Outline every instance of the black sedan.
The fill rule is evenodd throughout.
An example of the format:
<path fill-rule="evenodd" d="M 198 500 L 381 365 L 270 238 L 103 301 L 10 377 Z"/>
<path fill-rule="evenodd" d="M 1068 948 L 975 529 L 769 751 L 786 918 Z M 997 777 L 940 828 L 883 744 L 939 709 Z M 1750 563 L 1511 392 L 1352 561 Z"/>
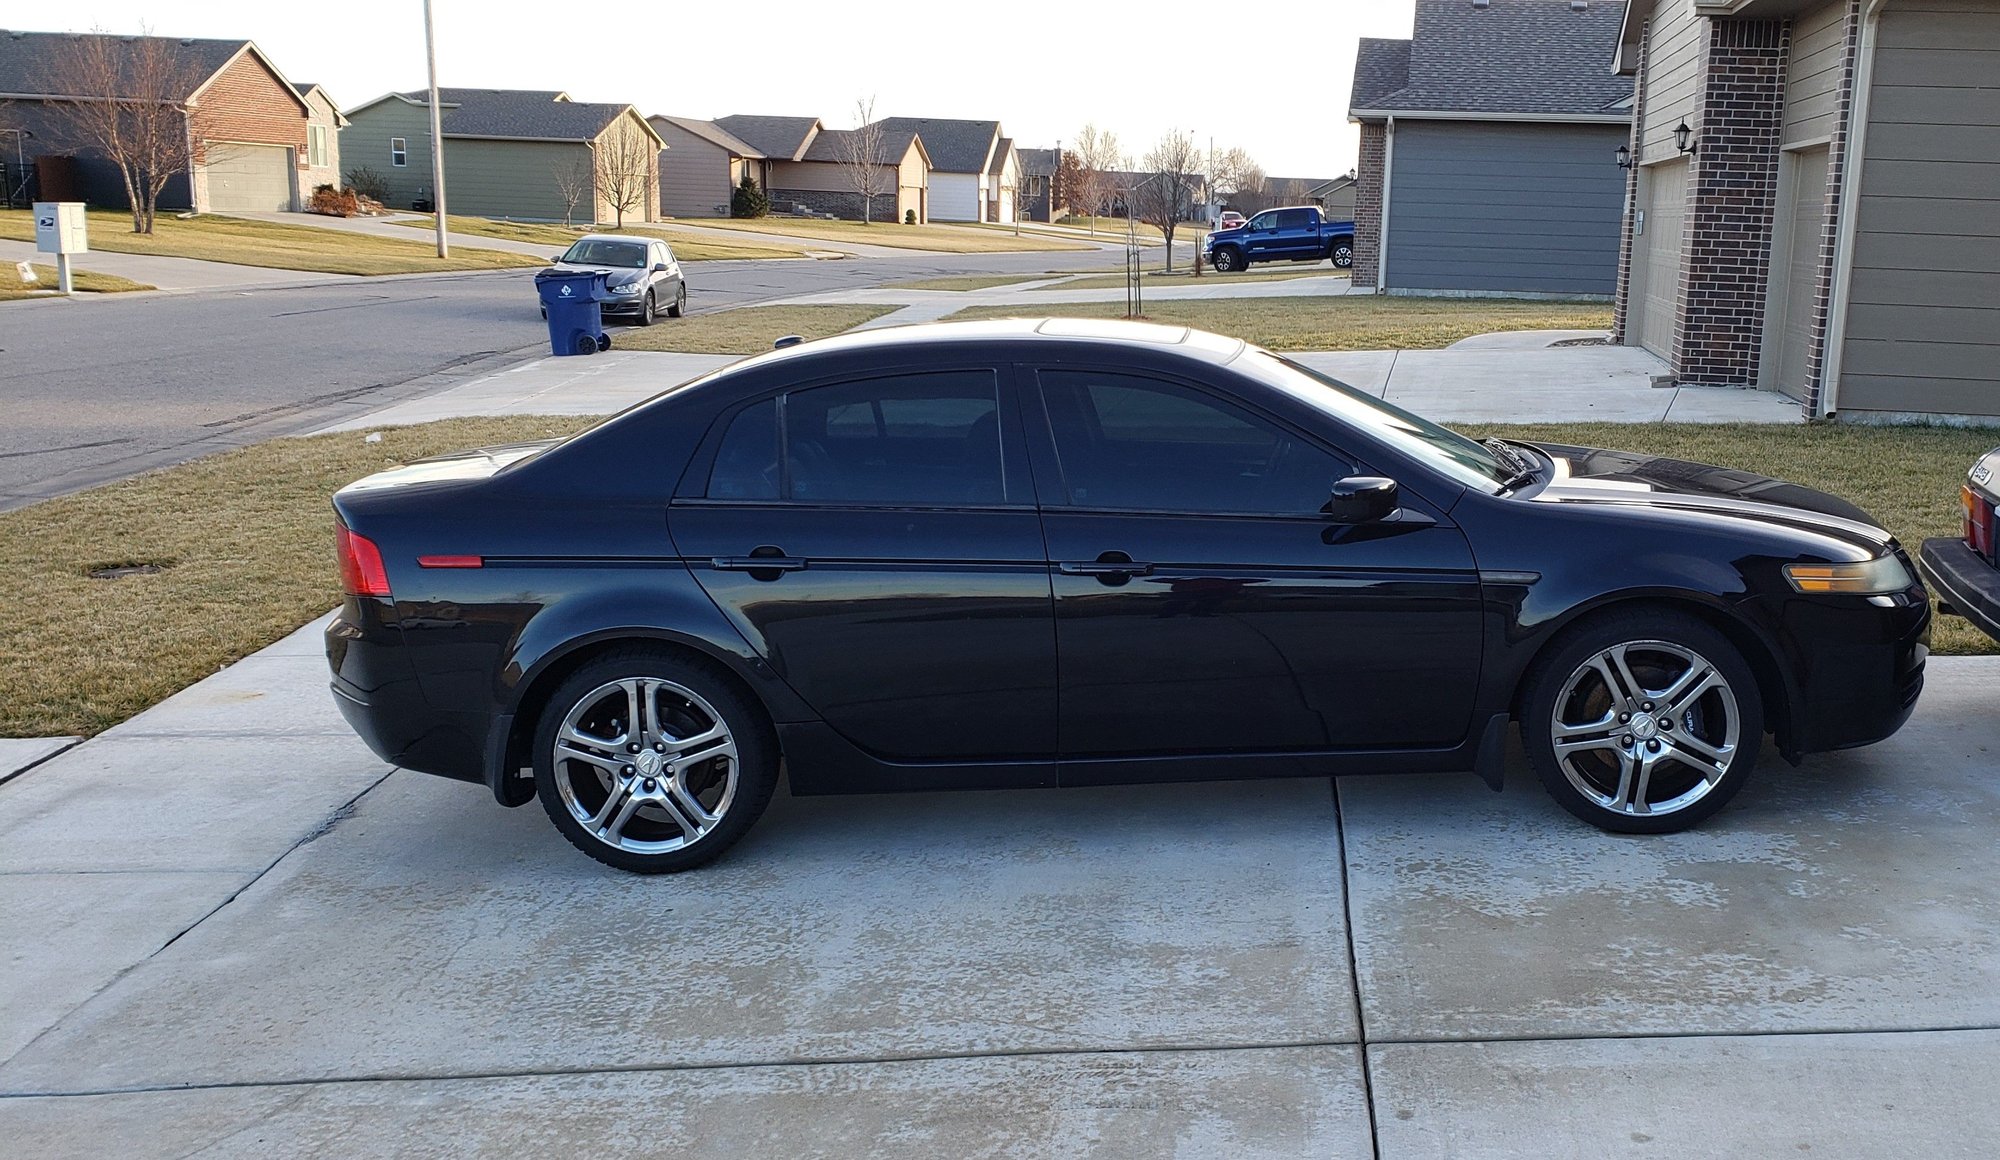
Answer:
<path fill-rule="evenodd" d="M 1768 733 L 1785 757 L 1879 741 L 1908 719 L 1923 684 L 1930 605 L 1905 553 L 1880 525 L 1842 499 L 1739 471 L 1604 450 L 1468 439 L 1244 342 L 1180 328 L 1060 320 L 953 324 L 878 331 L 775 350 L 674 389 L 567 440 L 474 451 L 385 471 L 335 496 L 346 601 L 326 635 L 336 698 L 353 727 L 391 763 L 485 785 L 507 806 L 537 797 L 567 839 L 604 863 L 646 873 L 697 866 L 738 840 L 767 805 L 783 758 L 793 793 L 1087 785 L 1123 782 L 1471 770 L 1497 786 L 1510 722 L 1551 794 L 1575 815 L 1611 831 L 1666 832 L 1697 823 L 1742 789 Z"/>
<path fill-rule="evenodd" d="M 625 317 L 641 325 L 651 325 L 661 313 L 679 319 L 686 309 L 687 291 L 684 277 L 668 242 L 656 239 L 613 234 L 591 234 L 578 239 L 553 262 L 557 269 L 608 271 L 606 283 L 611 299 L 601 304 L 604 317 Z"/>

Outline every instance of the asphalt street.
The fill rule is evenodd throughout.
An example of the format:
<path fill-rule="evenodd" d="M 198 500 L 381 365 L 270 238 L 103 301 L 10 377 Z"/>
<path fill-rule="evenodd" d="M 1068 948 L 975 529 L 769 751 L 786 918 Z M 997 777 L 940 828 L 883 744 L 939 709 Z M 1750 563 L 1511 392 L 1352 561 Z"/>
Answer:
<path fill-rule="evenodd" d="M 0 314 L 0 511 L 221 450 L 327 424 L 361 405 L 386 405 L 449 387 L 535 352 L 544 337 L 527 270 L 432 276 L 423 275 L 183 293 L 95 296 L 10 303 Z M 1109 250 L 977 255 L 913 253 L 907 257 L 690 264 L 691 308 L 705 312 L 809 293 L 949 274 L 1116 267 L 1123 255 Z"/>

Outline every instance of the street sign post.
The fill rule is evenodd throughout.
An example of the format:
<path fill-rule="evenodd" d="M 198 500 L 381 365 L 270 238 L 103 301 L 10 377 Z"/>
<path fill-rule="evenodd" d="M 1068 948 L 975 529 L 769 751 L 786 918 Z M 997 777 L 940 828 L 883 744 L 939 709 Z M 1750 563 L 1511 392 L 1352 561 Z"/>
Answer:
<path fill-rule="evenodd" d="M 56 255 L 59 291 L 66 296 L 72 293 L 71 254 L 88 253 L 87 235 L 84 204 L 79 202 L 36 202 L 33 207 L 38 251 Z"/>

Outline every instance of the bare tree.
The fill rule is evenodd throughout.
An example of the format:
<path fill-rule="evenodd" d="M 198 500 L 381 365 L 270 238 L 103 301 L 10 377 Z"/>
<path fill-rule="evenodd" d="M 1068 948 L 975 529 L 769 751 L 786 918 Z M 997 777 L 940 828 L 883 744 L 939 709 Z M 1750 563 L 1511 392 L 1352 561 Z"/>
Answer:
<path fill-rule="evenodd" d="M 1134 190 L 1129 211 L 1136 218 L 1159 229 L 1166 243 L 1166 269 L 1172 269 L 1174 235 L 1178 224 L 1191 212 L 1194 192 L 1203 177 L 1198 171 L 1201 155 L 1189 133 L 1171 132 L 1159 140 L 1144 158 L 1143 167 L 1147 174 Z"/>
<path fill-rule="evenodd" d="M 189 99 L 207 75 L 192 59 L 179 53 L 177 40 L 151 36 L 143 25 L 139 37 L 120 37 L 98 31 L 68 38 L 53 57 L 53 71 L 73 99 L 49 103 L 69 134 L 82 144 L 104 155 L 119 169 L 130 205 L 135 234 L 152 234 L 159 196 L 175 177 L 192 171 L 191 150 L 224 148 L 204 144 L 209 117 Z"/>
<path fill-rule="evenodd" d="M 1077 136 L 1075 152 L 1077 164 L 1071 203 L 1073 208 L 1081 208 L 1091 217 L 1093 234 L 1095 230 L 1095 218 L 1103 213 L 1107 202 L 1114 191 L 1112 174 L 1122 168 L 1122 156 L 1116 134 L 1107 130 L 1099 130 L 1092 124 L 1086 124 Z"/>
<path fill-rule="evenodd" d="M 886 191 L 890 177 L 884 166 L 883 125 L 873 117 L 874 96 L 856 99 L 855 106 L 857 127 L 845 135 L 840 144 L 840 163 L 849 185 L 862 203 L 862 224 L 871 224 L 873 203 L 876 196 Z"/>
<path fill-rule="evenodd" d="M 571 228 L 576 207 L 592 194 L 594 186 L 592 167 L 580 160 L 552 163 L 552 175 L 559 196 L 565 204 L 565 228 Z"/>
<path fill-rule="evenodd" d="M 1210 188 L 1217 194 L 1225 195 L 1262 189 L 1265 179 L 1264 171 L 1245 150 L 1239 147 L 1232 147 L 1213 157 L 1209 179 Z"/>
<path fill-rule="evenodd" d="M 615 214 L 615 228 L 622 229 L 624 213 L 644 206 L 654 194 L 654 167 L 659 146 L 649 134 L 637 128 L 629 116 L 622 116 L 609 134 L 601 138 L 595 148 L 594 176 L 597 193 Z"/>

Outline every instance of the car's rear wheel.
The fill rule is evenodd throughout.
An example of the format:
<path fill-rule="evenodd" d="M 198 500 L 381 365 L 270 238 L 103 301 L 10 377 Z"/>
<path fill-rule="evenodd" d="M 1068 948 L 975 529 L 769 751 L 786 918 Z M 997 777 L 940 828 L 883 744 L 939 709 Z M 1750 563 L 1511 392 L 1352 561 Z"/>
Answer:
<path fill-rule="evenodd" d="M 683 283 L 677 286 L 675 300 L 669 305 L 667 312 L 669 317 L 678 319 L 685 315 L 687 294 L 685 284 Z"/>
<path fill-rule="evenodd" d="M 1237 271 L 1244 268 L 1244 262 L 1239 252 L 1233 247 L 1224 247 L 1215 251 L 1213 255 L 1213 265 L 1216 270 L 1224 273 Z"/>
<path fill-rule="evenodd" d="M 1351 241 L 1341 240 L 1335 242 L 1330 248 L 1328 256 L 1334 266 L 1341 269 L 1351 269 L 1353 264 L 1353 245 Z"/>
<path fill-rule="evenodd" d="M 1688 615 L 1662 610 L 1616 614 L 1591 622 L 1566 635 L 1538 663 L 1528 682 L 1522 731 L 1524 744 L 1540 779 L 1556 801 L 1582 820 L 1614 832 L 1665 833 L 1688 828 L 1725 806 L 1750 778 L 1763 737 L 1763 706 L 1754 674 L 1738 650 L 1719 631 Z"/>
<path fill-rule="evenodd" d="M 645 294 L 637 321 L 639 326 L 652 326 L 657 316 L 654 292 L 649 288 Z"/>
<path fill-rule="evenodd" d="M 550 697 L 535 734 L 534 766 L 537 795 L 558 829 L 576 848 L 608 865 L 642 874 L 687 870 L 709 861 L 740 839 L 766 808 L 776 782 L 778 751 L 761 711 L 736 686 L 707 665 L 670 652 L 634 648 L 606 655 L 569 676 Z"/>

